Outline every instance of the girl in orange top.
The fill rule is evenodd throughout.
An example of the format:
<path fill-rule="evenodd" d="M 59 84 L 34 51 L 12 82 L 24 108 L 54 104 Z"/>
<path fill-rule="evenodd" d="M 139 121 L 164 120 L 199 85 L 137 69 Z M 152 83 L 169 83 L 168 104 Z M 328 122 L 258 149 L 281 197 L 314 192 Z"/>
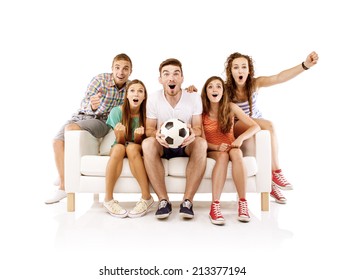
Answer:
<path fill-rule="evenodd" d="M 225 87 L 224 82 L 220 77 L 213 76 L 208 79 L 203 87 L 201 95 L 203 104 L 203 137 L 208 141 L 208 157 L 213 158 L 216 162 L 212 174 L 212 202 L 209 215 L 210 219 L 213 224 L 224 224 L 225 220 L 221 212 L 219 200 L 226 180 L 229 159 L 232 161 L 232 176 L 239 197 L 238 208 L 238 220 L 244 222 L 248 222 L 250 218 L 247 205 L 246 196 L 246 172 L 243 160 L 243 155 L 240 149 L 243 141 L 251 137 L 260 130 L 259 126 L 235 104 L 229 101 L 229 97 L 224 90 Z M 234 137 L 233 129 L 234 119 L 238 119 L 247 125 L 248 129 L 237 138 Z"/>

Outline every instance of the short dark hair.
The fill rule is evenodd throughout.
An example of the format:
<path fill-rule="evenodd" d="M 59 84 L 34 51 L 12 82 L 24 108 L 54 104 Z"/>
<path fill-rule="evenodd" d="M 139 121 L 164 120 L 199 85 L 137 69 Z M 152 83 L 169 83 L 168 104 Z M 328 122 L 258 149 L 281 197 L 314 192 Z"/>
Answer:
<path fill-rule="evenodd" d="M 160 64 L 159 68 L 159 72 L 161 75 L 161 71 L 164 66 L 170 65 L 177 66 L 179 67 L 181 71 L 181 75 L 183 76 L 182 64 L 178 59 L 172 58 L 168 58 L 170 59 L 167 59 Z"/>
<path fill-rule="evenodd" d="M 116 55 L 113 60 L 112 64 L 112 68 L 113 67 L 116 61 L 122 60 L 126 61 L 130 63 L 130 67 L 132 70 L 132 62 L 129 56 L 124 53 L 119 53 L 121 54 Z"/>

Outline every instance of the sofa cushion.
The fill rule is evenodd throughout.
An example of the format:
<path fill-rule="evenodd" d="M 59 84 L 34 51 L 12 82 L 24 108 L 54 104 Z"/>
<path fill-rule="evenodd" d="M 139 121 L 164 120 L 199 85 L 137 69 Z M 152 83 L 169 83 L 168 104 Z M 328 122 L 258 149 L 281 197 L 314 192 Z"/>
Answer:
<path fill-rule="evenodd" d="M 185 177 L 185 172 L 188 161 L 188 157 L 180 157 L 178 158 L 173 158 L 169 160 L 169 162 L 168 166 L 169 170 L 168 169 L 169 176 L 181 177 Z M 248 156 L 244 158 L 244 163 L 246 168 L 247 176 L 249 177 L 254 176 L 257 172 L 257 165 L 256 160 L 254 157 Z M 204 178 L 211 179 L 212 175 L 212 171 L 215 165 L 215 160 L 211 158 L 207 158 L 207 162 L 205 174 L 204 173 Z M 231 179 L 232 177 L 232 163 L 230 162 L 229 161 L 227 175 L 227 179 Z"/>
<path fill-rule="evenodd" d="M 111 147 L 113 144 L 116 138 L 114 133 L 113 129 L 110 129 L 106 136 L 105 136 L 100 140 L 99 153 L 99 154 L 103 156 L 107 156 L 110 155 L 110 151 Z"/>
<path fill-rule="evenodd" d="M 81 167 L 80 165 L 81 174 L 85 176 L 94 176 L 105 177 L 106 168 L 109 156 L 86 155 L 81 158 Z M 177 158 L 173 158 L 169 160 L 163 159 L 162 158 L 165 170 L 165 176 L 185 177 L 185 172 L 188 161 L 188 157 L 179 157 Z M 246 169 L 248 177 L 254 176 L 257 172 L 256 158 L 247 156 L 249 157 L 244 157 L 244 162 Z M 207 164 L 205 173 L 203 178 L 211 179 L 212 175 L 212 171 L 215 164 L 215 160 L 207 157 Z M 128 159 L 124 158 L 123 167 L 121 177 L 133 177 L 129 166 Z M 232 179 L 232 164 L 233 163 L 229 162 L 227 174 L 227 179 Z"/>
<path fill-rule="evenodd" d="M 88 176 L 92 176 L 105 177 L 106 169 L 107 164 L 110 157 L 108 156 L 86 155 L 81 158 L 80 167 L 81 175 Z M 122 172 L 120 177 L 133 177 L 133 176 L 130 169 L 128 159 L 124 157 L 123 167 Z M 165 176 L 167 176 L 168 168 L 168 160 L 164 159 L 163 158 L 163 162 L 165 170 Z"/>

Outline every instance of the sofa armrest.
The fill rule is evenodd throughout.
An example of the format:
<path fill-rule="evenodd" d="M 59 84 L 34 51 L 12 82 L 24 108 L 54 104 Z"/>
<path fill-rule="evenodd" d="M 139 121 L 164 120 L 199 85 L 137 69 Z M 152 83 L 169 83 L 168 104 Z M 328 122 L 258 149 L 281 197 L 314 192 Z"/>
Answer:
<path fill-rule="evenodd" d="M 270 132 L 267 130 L 262 130 L 255 134 L 255 155 L 257 163 L 258 169 L 256 176 L 257 192 L 271 192 L 271 145 Z"/>
<path fill-rule="evenodd" d="M 73 193 L 79 191 L 80 181 L 80 160 L 82 156 L 87 155 L 98 155 L 99 151 L 99 140 L 86 131 L 75 130 L 73 131 L 66 131 L 65 134 L 65 189 L 67 193 Z"/>

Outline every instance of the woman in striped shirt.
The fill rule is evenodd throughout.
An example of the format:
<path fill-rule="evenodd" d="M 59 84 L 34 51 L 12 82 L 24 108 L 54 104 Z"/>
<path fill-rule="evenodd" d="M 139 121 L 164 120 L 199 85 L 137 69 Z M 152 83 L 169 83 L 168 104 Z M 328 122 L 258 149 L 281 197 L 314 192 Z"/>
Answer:
<path fill-rule="evenodd" d="M 316 64 L 318 60 L 318 54 L 315 52 L 310 53 L 307 57 L 305 61 L 292 68 L 283 71 L 276 75 L 266 76 L 254 77 L 254 70 L 252 58 L 237 52 L 231 54 L 227 59 L 225 69 L 227 79 L 225 83 L 226 89 L 229 95 L 230 100 L 234 102 L 259 125 L 262 130 L 270 130 L 272 150 L 272 189 L 270 195 L 274 198 L 277 203 L 286 203 L 286 199 L 279 189 L 286 190 L 291 190 L 292 186 L 286 179 L 283 174 L 279 164 L 276 134 L 274 130 L 273 124 L 271 121 L 263 119 L 261 114 L 256 105 L 256 101 L 259 88 L 263 87 L 267 87 L 285 82 L 295 77 Z M 243 122 L 239 121 L 235 123 L 235 136 L 239 135 L 246 130 L 246 126 Z"/>

